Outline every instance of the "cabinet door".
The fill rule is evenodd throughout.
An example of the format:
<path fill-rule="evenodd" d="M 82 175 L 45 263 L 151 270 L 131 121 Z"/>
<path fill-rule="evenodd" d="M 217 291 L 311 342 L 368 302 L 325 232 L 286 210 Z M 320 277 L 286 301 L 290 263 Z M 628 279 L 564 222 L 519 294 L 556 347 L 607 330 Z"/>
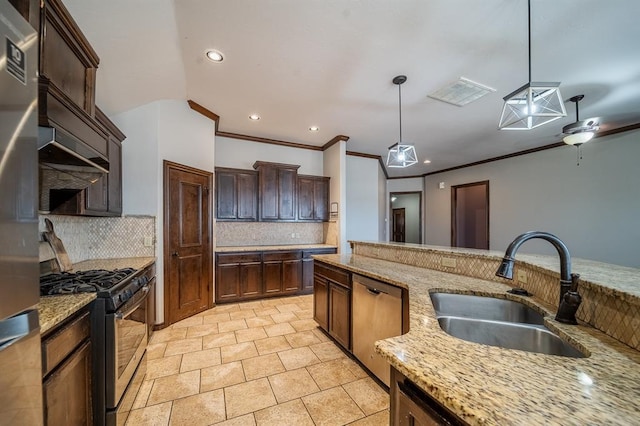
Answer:
<path fill-rule="evenodd" d="M 278 181 L 278 169 L 270 167 L 261 167 L 260 172 L 260 215 L 261 219 L 277 220 L 279 217 Z"/>
<path fill-rule="evenodd" d="M 298 177 L 298 220 L 314 220 L 314 191 L 315 181 L 312 179 L 304 177 Z"/>
<path fill-rule="evenodd" d="M 86 210 L 92 212 L 106 212 L 108 209 L 108 175 L 100 178 L 86 189 L 85 204 Z"/>
<path fill-rule="evenodd" d="M 43 392 L 45 425 L 55 426 L 60 425 L 93 425 L 91 402 L 91 344 L 88 340 L 66 360 L 43 384 Z"/>
<path fill-rule="evenodd" d="M 257 175 L 254 173 L 239 173 L 237 176 L 237 219 L 244 220 L 250 220 L 254 221 L 257 220 Z"/>
<path fill-rule="evenodd" d="M 232 300 L 238 298 L 240 295 L 240 268 L 239 264 L 225 264 L 223 265 L 217 265 L 216 282 L 215 284 L 216 288 L 216 302 L 223 302 L 227 300 Z"/>
<path fill-rule="evenodd" d="M 262 266 L 261 262 L 254 262 L 250 263 L 244 263 L 239 266 L 240 270 L 240 297 L 260 296 L 262 293 Z"/>
<path fill-rule="evenodd" d="M 278 260 L 276 261 L 264 261 L 263 265 L 264 279 L 264 293 L 267 294 L 282 293 L 282 271 L 283 265 L 282 261 Z"/>
<path fill-rule="evenodd" d="M 300 259 L 293 260 L 283 261 L 283 268 L 282 283 L 283 291 L 288 293 L 297 292 L 301 288 L 302 268 L 302 260 Z"/>
<path fill-rule="evenodd" d="M 297 171 L 292 169 L 278 169 L 278 219 L 285 220 L 294 220 L 296 217 L 295 205 L 296 195 L 296 189 Z"/>
<path fill-rule="evenodd" d="M 328 281 L 323 277 L 319 275 L 315 275 L 313 281 L 314 307 L 314 320 L 318 323 L 320 327 L 326 331 L 328 331 Z"/>
<path fill-rule="evenodd" d="M 351 341 L 350 337 L 351 323 L 351 290 L 335 283 L 329 282 L 329 306 L 328 329 L 329 334 L 335 338 L 342 346 L 349 350 L 351 349 Z"/>
<path fill-rule="evenodd" d="M 121 144 L 117 139 L 111 138 L 109 146 L 109 162 L 110 168 L 108 176 L 108 212 L 119 216 L 122 212 L 122 153 Z"/>
<path fill-rule="evenodd" d="M 237 219 L 237 199 L 236 201 L 237 175 L 234 173 L 216 171 L 216 215 L 217 219 Z"/>
<path fill-rule="evenodd" d="M 314 181 L 314 219 L 324 221 L 329 221 L 329 178 L 322 178 Z"/>
<path fill-rule="evenodd" d="M 306 294 L 312 292 L 314 287 L 313 259 L 310 257 L 306 257 L 302 259 L 302 274 L 301 293 Z"/>

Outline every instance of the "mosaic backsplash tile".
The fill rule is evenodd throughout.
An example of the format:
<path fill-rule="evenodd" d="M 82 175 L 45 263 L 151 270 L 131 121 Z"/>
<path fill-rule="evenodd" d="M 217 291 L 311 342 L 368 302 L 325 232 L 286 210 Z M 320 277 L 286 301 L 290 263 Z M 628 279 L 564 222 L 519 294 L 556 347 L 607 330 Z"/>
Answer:
<path fill-rule="evenodd" d="M 354 254 L 430 269 L 492 281 L 496 281 L 512 286 L 518 286 L 524 288 L 555 311 L 559 304 L 559 274 L 535 266 L 516 261 L 513 281 L 497 277 L 495 273 L 500 263 L 499 259 L 488 256 L 485 251 L 474 255 L 472 250 L 456 253 L 454 248 L 451 252 L 442 252 L 417 248 L 409 246 L 401 247 L 379 243 L 352 242 L 352 249 Z M 582 282 L 578 290 L 582 297 L 582 302 L 576 315 L 578 319 L 637 350 L 640 350 L 640 304 L 637 297 L 629 296 L 604 287 Z M 517 281 L 518 271 L 524 271 L 526 275 L 526 283 Z M 623 273 L 629 268 L 619 268 Z"/>
<path fill-rule="evenodd" d="M 89 259 L 117 258 L 130 257 L 151 257 L 156 256 L 155 249 L 156 242 L 155 231 L 155 218 L 150 216 L 100 217 L 92 217 L 53 215 L 41 215 L 39 222 L 39 231 L 45 231 L 44 217 L 49 218 L 53 224 L 57 236 L 61 239 L 70 258 L 73 263 Z M 150 247 L 144 244 L 151 242 Z"/>
<path fill-rule="evenodd" d="M 215 227 L 216 246 L 222 247 L 235 246 L 285 245 L 296 244 L 320 244 L 324 243 L 324 223 L 253 222 L 223 222 L 217 221 Z"/>

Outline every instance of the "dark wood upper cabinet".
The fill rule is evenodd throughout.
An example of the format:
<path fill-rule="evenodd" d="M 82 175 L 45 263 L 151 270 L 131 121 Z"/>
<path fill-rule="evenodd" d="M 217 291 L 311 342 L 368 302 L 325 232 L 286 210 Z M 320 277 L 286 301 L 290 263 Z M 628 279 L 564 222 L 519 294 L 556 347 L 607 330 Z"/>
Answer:
<path fill-rule="evenodd" d="M 216 219 L 223 221 L 227 220 L 248 221 L 256 221 L 258 208 L 258 179 L 257 172 L 249 170 L 245 170 L 222 168 L 215 168 L 216 180 Z"/>
<path fill-rule="evenodd" d="M 41 0 L 38 20 L 29 20 L 39 23 L 40 47 L 39 70 L 39 126 L 61 128 L 95 151 L 96 155 L 108 159 L 109 165 L 109 173 L 58 207 L 51 213 L 98 216 L 113 216 L 122 214 L 122 156 L 121 143 L 126 137 L 95 104 L 95 84 L 99 58 L 63 4 L 60 0 Z M 32 0 L 15 0 L 22 13 L 30 16 L 34 14 Z"/>
<path fill-rule="evenodd" d="M 329 217 L 329 178 L 316 176 L 298 175 L 298 180 L 297 184 L 298 191 L 297 195 L 298 201 L 298 220 L 305 221 L 328 221 Z"/>
<path fill-rule="evenodd" d="M 249 170 L 219 167 L 215 168 L 216 178 L 215 194 L 216 198 L 216 217 L 218 221 L 329 221 L 329 178 L 320 176 L 298 175 L 297 170 L 301 166 L 257 161 L 253 166 L 255 170 Z"/>
<path fill-rule="evenodd" d="M 259 193 L 259 220 L 264 221 L 276 220 L 287 221 L 292 221 L 296 220 L 297 178 L 297 171 L 300 165 L 294 165 L 257 161 L 252 167 L 258 171 Z"/>

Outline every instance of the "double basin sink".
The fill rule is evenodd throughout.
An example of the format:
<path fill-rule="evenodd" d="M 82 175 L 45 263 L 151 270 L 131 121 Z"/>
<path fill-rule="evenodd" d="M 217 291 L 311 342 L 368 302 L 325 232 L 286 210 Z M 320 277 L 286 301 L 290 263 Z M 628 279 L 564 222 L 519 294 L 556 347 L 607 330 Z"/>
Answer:
<path fill-rule="evenodd" d="M 586 356 L 544 326 L 544 316 L 537 311 L 524 304 L 509 300 L 490 297 L 445 293 L 431 293 L 430 295 L 440 327 L 447 333 L 462 340 L 510 349 L 576 358 L 581 358 Z"/>

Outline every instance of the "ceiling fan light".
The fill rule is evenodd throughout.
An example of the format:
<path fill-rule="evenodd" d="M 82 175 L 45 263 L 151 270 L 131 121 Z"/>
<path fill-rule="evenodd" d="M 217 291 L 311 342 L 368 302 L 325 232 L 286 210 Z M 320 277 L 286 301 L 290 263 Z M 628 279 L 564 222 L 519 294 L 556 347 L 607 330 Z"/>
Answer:
<path fill-rule="evenodd" d="M 585 131 L 581 132 L 575 133 L 567 135 L 563 138 L 564 143 L 570 145 L 580 145 L 589 141 L 593 138 L 595 133 L 591 131 Z"/>

